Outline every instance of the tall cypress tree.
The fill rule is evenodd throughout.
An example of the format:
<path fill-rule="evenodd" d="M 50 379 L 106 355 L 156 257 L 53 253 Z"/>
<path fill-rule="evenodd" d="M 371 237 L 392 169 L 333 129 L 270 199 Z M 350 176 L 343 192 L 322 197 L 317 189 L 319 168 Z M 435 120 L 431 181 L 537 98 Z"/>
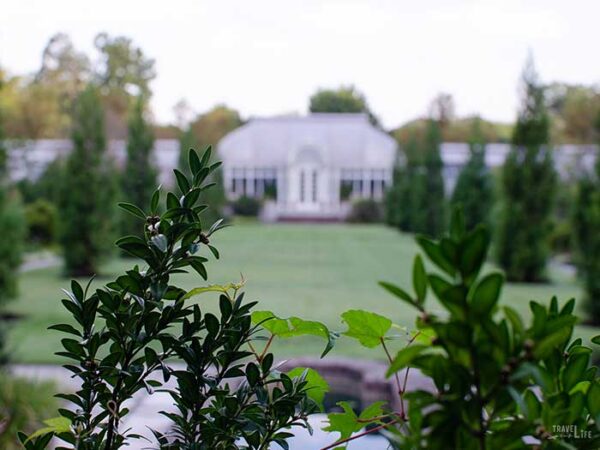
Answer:
<path fill-rule="evenodd" d="M 412 197 L 418 197 L 419 190 L 415 188 L 416 176 L 418 172 L 419 165 L 418 158 L 418 143 L 415 134 L 412 134 L 406 144 L 400 151 L 394 168 L 393 175 L 392 185 L 386 194 L 386 222 L 391 226 L 397 227 L 402 231 L 410 232 L 414 231 L 415 225 L 414 212 L 412 211 L 414 203 L 415 204 L 420 202 Z"/>
<path fill-rule="evenodd" d="M 425 214 L 424 221 L 417 231 L 436 237 L 445 229 L 446 206 L 445 193 L 443 174 L 443 163 L 440 152 L 441 142 L 441 132 L 439 123 L 435 120 L 428 120 L 424 143 L 423 155 L 424 157 L 424 199 L 422 205 L 415 205 L 415 208 L 421 208 Z"/>
<path fill-rule="evenodd" d="M 556 178 L 549 142 L 549 120 L 544 101 L 544 90 L 540 84 L 531 59 L 526 64 L 522 77 L 523 95 L 521 109 L 512 135 L 512 147 L 503 167 L 502 178 L 502 209 L 497 236 L 498 261 L 511 281 L 536 282 L 544 279 L 546 263 L 549 256 L 549 235 L 551 231 L 551 216 L 555 194 Z"/>
<path fill-rule="evenodd" d="M 198 141 L 194 133 L 192 126 L 190 125 L 187 129 L 182 132 L 179 139 L 179 150 L 178 169 L 187 176 L 191 176 L 191 173 L 188 162 L 189 150 L 194 149 L 198 152 Z"/>
<path fill-rule="evenodd" d="M 575 206 L 574 221 L 573 227 L 577 253 L 576 258 L 579 276 L 583 282 L 585 293 L 584 304 L 589 314 L 591 322 L 595 324 L 600 324 L 600 150 L 596 149 L 595 169 L 589 173 L 585 173 L 578 184 L 578 188 Z M 600 115 L 599 113 L 596 127 L 600 138 Z"/>
<path fill-rule="evenodd" d="M 427 212 L 423 206 L 427 200 L 426 197 L 426 171 L 424 165 L 423 142 L 415 133 L 409 139 L 405 147 L 406 163 L 404 177 L 401 183 L 399 192 L 400 202 L 399 226 L 401 230 L 411 232 L 424 232 L 426 226 Z"/>
<path fill-rule="evenodd" d="M 0 239 L 0 312 L 2 312 L 3 305 L 16 296 L 17 290 L 18 271 L 21 261 L 26 228 L 23 208 L 17 191 L 9 183 L 7 170 L 8 152 L 5 143 L 3 123 L 4 117 L 2 108 L 0 108 L 0 230 L 2 230 L 2 239 Z M 6 327 L 4 321 L 0 315 L 0 367 L 8 362 L 8 354 L 5 348 Z M 2 80 L 0 80 L 0 92 L 2 89 Z"/>
<path fill-rule="evenodd" d="M 440 154 L 440 131 L 437 122 L 431 119 L 428 123 L 425 138 L 419 138 L 416 134 L 412 134 L 402 150 L 402 157 L 395 168 L 394 173 L 393 184 L 386 197 L 386 215 L 388 223 L 406 232 L 424 233 L 436 237 L 443 229 L 445 217 L 445 207 L 444 188 L 442 172 L 443 166 Z"/>
<path fill-rule="evenodd" d="M 0 239 L 0 305 L 5 303 L 16 295 L 17 289 L 18 270 L 21 260 L 25 235 L 25 222 L 23 209 L 18 193 L 10 184 L 7 171 L 8 153 L 5 142 L 3 123 L 4 118 L 2 109 L 0 107 L 0 230 L 2 230 L 2 239 Z"/>
<path fill-rule="evenodd" d="M 65 272 L 71 276 L 89 276 L 96 273 L 101 259 L 112 246 L 112 233 L 114 229 L 114 201 L 116 177 L 106 157 L 106 142 L 104 126 L 104 115 L 99 95 L 96 87 L 90 84 L 79 95 L 74 104 L 72 132 L 73 150 L 67 159 L 60 197 L 60 240 L 64 250 Z"/>
<path fill-rule="evenodd" d="M 493 181 L 488 168 L 485 163 L 486 143 L 481 132 L 480 118 L 476 118 L 473 124 L 469 145 L 470 151 L 470 159 L 460 172 L 452 197 L 452 204 L 456 206 L 460 204 L 463 210 L 467 229 L 471 229 L 480 223 L 488 224 L 489 220 L 489 214 L 491 206 L 493 202 Z"/>
<path fill-rule="evenodd" d="M 157 185 L 157 172 L 151 161 L 154 142 L 153 130 L 144 117 L 146 101 L 141 94 L 135 104 L 128 125 L 127 158 L 122 179 L 122 195 L 125 201 L 138 205 L 148 204 Z M 121 213 L 121 220 L 122 231 L 124 235 L 142 235 L 143 231 L 137 218 L 128 213 Z"/>

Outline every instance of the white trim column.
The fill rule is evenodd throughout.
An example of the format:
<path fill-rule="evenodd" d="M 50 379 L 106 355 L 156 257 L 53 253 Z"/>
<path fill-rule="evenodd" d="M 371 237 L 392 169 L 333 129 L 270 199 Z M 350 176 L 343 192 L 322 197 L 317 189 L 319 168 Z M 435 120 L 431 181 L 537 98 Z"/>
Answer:
<path fill-rule="evenodd" d="M 247 196 L 252 197 L 255 195 L 255 184 L 254 169 L 247 169 L 245 170 L 246 186 L 247 191 L 246 194 Z"/>
<path fill-rule="evenodd" d="M 366 199 L 372 198 L 371 197 L 371 175 L 370 170 L 364 169 L 362 175 L 362 184 L 363 182 L 362 191 L 362 197 Z"/>

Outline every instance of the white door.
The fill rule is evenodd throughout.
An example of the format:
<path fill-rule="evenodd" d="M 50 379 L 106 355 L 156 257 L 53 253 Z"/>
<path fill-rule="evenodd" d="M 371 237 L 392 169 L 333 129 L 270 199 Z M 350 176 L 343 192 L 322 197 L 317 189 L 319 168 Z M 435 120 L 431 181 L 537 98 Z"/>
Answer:
<path fill-rule="evenodd" d="M 324 173 L 321 169 L 323 166 L 323 160 L 319 150 L 313 146 L 305 146 L 296 154 L 291 162 L 291 173 L 293 174 L 291 178 L 291 196 L 293 203 L 293 209 L 299 212 L 306 213 L 311 213 L 318 212 L 325 192 L 319 192 L 324 180 L 322 178 Z"/>
<path fill-rule="evenodd" d="M 299 175 L 299 184 L 298 188 L 299 194 L 299 203 L 304 210 L 313 210 L 317 208 L 319 195 L 318 191 L 319 181 L 319 174 L 316 167 L 306 166 L 300 168 Z"/>

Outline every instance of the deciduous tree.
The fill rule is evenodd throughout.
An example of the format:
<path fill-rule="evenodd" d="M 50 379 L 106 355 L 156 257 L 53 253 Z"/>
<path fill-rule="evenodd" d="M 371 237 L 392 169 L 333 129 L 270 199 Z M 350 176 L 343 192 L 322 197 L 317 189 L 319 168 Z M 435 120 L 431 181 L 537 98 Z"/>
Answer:
<path fill-rule="evenodd" d="M 309 111 L 312 113 L 366 113 L 373 124 L 378 125 L 378 120 L 369 107 L 365 96 L 350 84 L 349 86 L 342 86 L 337 89 L 320 89 L 310 97 L 309 104 Z"/>

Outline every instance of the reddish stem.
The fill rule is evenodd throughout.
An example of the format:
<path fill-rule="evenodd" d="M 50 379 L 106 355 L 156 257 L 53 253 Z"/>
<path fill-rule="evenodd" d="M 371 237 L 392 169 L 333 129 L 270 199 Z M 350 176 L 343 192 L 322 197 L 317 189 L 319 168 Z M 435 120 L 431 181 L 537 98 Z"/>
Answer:
<path fill-rule="evenodd" d="M 394 424 L 396 422 L 389 422 L 391 423 L 386 423 L 365 431 L 356 435 L 338 441 L 328 446 L 322 448 L 319 450 L 329 450 L 334 448 L 342 444 L 346 443 L 364 436 L 375 432 Z"/>

